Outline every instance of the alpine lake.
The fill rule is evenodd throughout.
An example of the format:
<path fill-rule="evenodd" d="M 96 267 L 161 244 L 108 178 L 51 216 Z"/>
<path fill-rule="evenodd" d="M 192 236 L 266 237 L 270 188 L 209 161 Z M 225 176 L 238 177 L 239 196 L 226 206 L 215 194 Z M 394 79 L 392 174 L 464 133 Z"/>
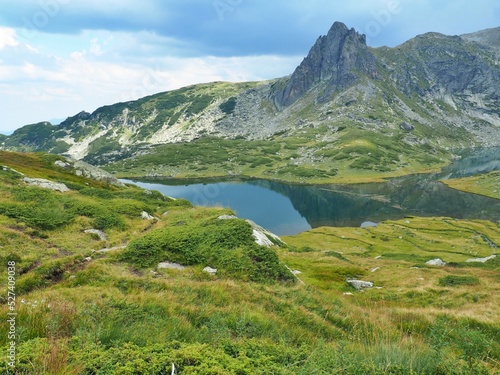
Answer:
<path fill-rule="evenodd" d="M 428 174 L 417 174 L 391 179 L 381 183 L 338 185 L 304 185 L 253 179 L 225 180 L 145 179 L 131 180 L 121 179 L 126 183 L 132 183 L 144 188 L 158 191 L 170 197 L 187 199 L 195 205 L 230 207 L 240 218 L 247 218 L 278 235 L 293 235 L 319 226 L 354 227 L 374 224 L 385 220 L 398 219 L 411 216 L 449 217 L 456 219 L 481 219 L 497 222 L 500 218 L 500 200 L 451 189 L 440 181 L 448 179 L 466 177 L 500 169 L 500 148 L 470 150 L 462 152 L 459 159 L 438 173 Z"/>

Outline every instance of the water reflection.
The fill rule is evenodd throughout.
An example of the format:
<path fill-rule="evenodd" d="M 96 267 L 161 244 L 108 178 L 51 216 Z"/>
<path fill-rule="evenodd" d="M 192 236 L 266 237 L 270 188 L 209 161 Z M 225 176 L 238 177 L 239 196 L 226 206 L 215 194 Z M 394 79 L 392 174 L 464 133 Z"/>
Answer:
<path fill-rule="evenodd" d="M 248 218 L 279 235 L 292 234 L 320 226 L 359 226 L 366 221 L 378 222 L 389 219 L 398 219 L 409 215 L 428 216 L 443 216 L 461 219 L 484 219 L 496 221 L 500 218 L 500 201 L 451 189 L 438 180 L 463 176 L 500 169 L 500 148 L 472 151 L 438 174 L 414 175 L 394 179 L 381 183 L 346 185 L 330 185 L 310 186 L 287 184 L 272 181 L 260 180 L 204 183 L 196 183 L 180 186 L 178 181 L 169 180 L 150 182 L 136 182 L 139 186 L 160 191 L 166 195 L 187 199 L 197 205 L 220 205 L 232 208 L 241 217 Z"/>

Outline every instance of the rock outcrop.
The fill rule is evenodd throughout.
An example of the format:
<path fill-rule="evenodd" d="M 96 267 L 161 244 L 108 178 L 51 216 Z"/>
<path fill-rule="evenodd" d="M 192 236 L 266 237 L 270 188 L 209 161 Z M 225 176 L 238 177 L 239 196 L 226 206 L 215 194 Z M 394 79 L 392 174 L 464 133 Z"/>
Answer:
<path fill-rule="evenodd" d="M 295 102 L 314 86 L 321 82 L 326 82 L 326 88 L 319 99 L 327 100 L 334 91 L 347 88 L 360 78 L 360 74 L 364 74 L 372 78 L 376 77 L 376 63 L 375 58 L 366 45 L 366 37 L 353 29 L 349 29 L 343 23 L 335 22 L 326 36 L 319 37 L 307 56 L 296 69 L 288 81 L 285 88 L 274 93 L 275 104 L 280 108 L 288 106 Z"/>
<path fill-rule="evenodd" d="M 51 181 L 46 179 L 36 178 L 31 178 L 25 177 L 24 176 L 23 181 L 29 185 L 48 189 L 61 192 L 63 193 L 71 190 L 63 183 L 59 183 Z"/>

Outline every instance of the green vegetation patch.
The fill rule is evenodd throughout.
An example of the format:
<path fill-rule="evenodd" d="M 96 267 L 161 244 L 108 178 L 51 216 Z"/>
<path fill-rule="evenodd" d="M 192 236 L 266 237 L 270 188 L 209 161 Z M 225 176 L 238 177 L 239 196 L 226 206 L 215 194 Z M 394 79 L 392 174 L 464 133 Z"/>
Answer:
<path fill-rule="evenodd" d="M 478 277 L 466 275 L 449 275 L 439 279 L 439 285 L 442 286 L 468 286 L 479 285 L 480 281 Z"/>
<path fill-rule="evenodd" d="M 162 261 L 176 262 L 185 265 L 193 265 L 208 266 L 219 269 L 221 273 L 253 281 L 263 281 L 276 280 L 289 281 L 294 278 L 285 267 L 281 265 L 276 254 L 273 250 L 256 244 L 252 235 L 252 228 L 246 221 L 237 219 L 231 220 L 212 219 L 196 223 L 180 223 L 176 226 L 168 227 L 156 230 L 139 239 L 133 240 L 119 258 L 140 268 L 151 267 Z"/>

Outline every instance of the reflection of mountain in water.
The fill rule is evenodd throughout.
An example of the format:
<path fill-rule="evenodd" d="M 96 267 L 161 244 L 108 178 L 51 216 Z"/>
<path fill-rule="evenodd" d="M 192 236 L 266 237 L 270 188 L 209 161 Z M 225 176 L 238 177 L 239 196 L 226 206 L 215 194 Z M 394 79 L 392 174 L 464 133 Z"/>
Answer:
<path fill-rule="evenodd" d="M 461 219 L 486 219 L 496 221 L 500 216 L 500 201 L 493 199 L 454 190 L 435 180 L 435 175 L 415 175 L 391 180 L 387 182 L 374 184 L 308 186 L 288 185 L 270 181 L 252 181 L 251 183 L 274 190 L 290 198 L 293 205 L 306 219 L 312 227 L 325 226 L 358 226 L 365 220 L 377 221 L 401 218 L 407 215 L 434 216 L 443 216 Z"/>
<path fill-rule="evenodd" d="M 451 165 L 443 169 L 443 173 L 439 174 L 440 178 L 456 178 L 468 176 L 476 174 L 489 172 L 495 170 L 500 170 L 500 147 L 492 147 L 494 148 L 489 148 L 464 151 L 461 159 L 456 161 Z"/>

